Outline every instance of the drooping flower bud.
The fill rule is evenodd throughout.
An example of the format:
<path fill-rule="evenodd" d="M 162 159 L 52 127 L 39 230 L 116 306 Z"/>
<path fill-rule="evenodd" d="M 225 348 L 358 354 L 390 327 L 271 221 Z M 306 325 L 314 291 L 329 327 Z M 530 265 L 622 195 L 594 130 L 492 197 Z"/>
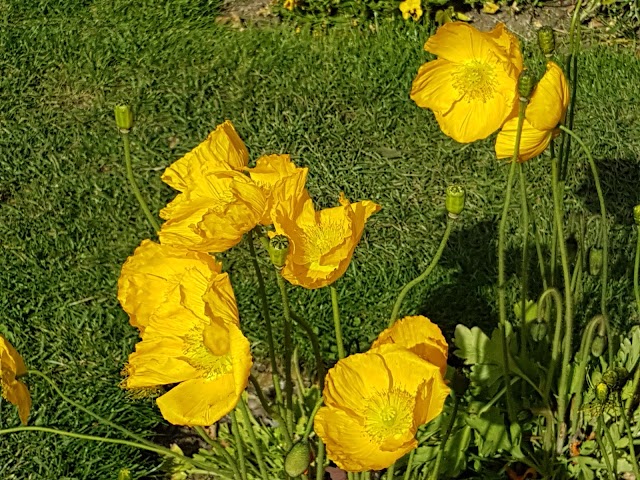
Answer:
<path fill-rule="evenodd" d="M 289 250 L 289 240 L 286 236 L 282 235 L 275 235 L 271 240 L 269 244 L 269 253 L 271 260 L 275 267 L 279 269 L 283 268 L 286 262 L 286 258 Z"/>
<path fill-rule="evenodd" d="M 518 81 L 518 92 L 521 99 L 529 99 L 532 93 L 536 83 L 536 79 L 532 72 L 528 70 L 523 70 L 520 75 Z"/>
<path fill-rule="evenodd" d="M 600 357 L 604 352 L 606 344 L 606 340 L 604 336 L 598 334 L 593 340 L 591 346 L 591 352 L 594 357 Z"/>
<path fill-rule="evenodd" d="M 555 34 L 551 26 L 544 26 L 537 31 L 538 44 L 543 54 L 548 57 L 554 53 L 555 49 Z"/>
<path fill-rule="evenodd" d="M 445 205 L 448 213 L 451 218 L 457 218 L 459 214 L 463 211 L 465 204 L 465 191 L 463 187 L 459 185 L 451 185 L 447 187 L 446 194 Z"/>
<path fill-rule="evenodd" d="M 114 110 L 115 112 L 115 118 L 117 127 L 124 133 L 128 132 L 132 128 L 133 124 L 133 113 L 128 105 L 117 105 Z"/>
<path fill-rule="evenodd" d="M 636 205 L 633 210 L 634 220 L 636 224 L 636 225 L 640 226 L 640 205 Z"/>
<path fill-rule="evenodd" d="M 603 263 L 603 259 L 602 257 L 603 253 L 601 248 L 595 247 L 591 247 L 589 251 L 588 260 L 589 273 L 593 276 L 597 276 L 601 274 Z"/>
<path fill-rule="evenodd" d="M 285 459 L 285 472 L 291 477 L 297 477 L 305 472 L 309 467 L 311 459 L 311 452 L 309 444 L 307 440 L 303 439 L 294 444 L 288 453 Z"/>

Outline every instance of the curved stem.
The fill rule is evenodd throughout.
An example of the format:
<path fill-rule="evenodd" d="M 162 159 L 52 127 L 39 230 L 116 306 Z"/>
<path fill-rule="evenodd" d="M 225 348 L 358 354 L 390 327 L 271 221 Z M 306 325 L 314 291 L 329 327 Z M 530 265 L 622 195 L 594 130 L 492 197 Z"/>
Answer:
<path fill-rule="evenodd" d="M 301 326 L 309 338 L 315 356 L 319 387 L 322 389 L 324 384 L 324 375 L 325 377 L 324 365 L 318 337 L 309 323 L 302 317 L 292 312 L 290 312 L 292 318 L 297 324 Z"/>
<path fill-rule="evenodd" d="M 519 162 L 518 167 L 520 190 L 522 217 L 522 230 L 523 242 L 522 246 L 521 287 L 521 326 L 520 330 L 521 336 L 521 351 L 523 358 L 526 357 L 527 345 L 526 311 L 527 301 L 528 279 L 528 265 L 529 261 L 528 254 L 529 220 L 529 214 L 526 187 L 526 178 L 523 164 Z"/>
<path fill-rule="evenodd" d="M 598 428 L 596 434 L 596 441 L 601 452 L 602 459 L 604 460 L 609 477 L 610 480 L 615 480 L 615 476 L 611 467 L 611 463 L 602 440 L 602 433 L 604 429 L 602 418 L 602 414 L 598 418 Z"/>
<path fill-rule="evenodd" d="M 31 369 L 26 374 L 38 376 L 47 382 L 61 399 L 81 411 L 85 413 L 99 422 L 121 432 L 127 436 L 145 445 L 156 447 L 156 444 L 132 432 L 127 429 L 108 420 L 96 414 L 79 403 L 72 400 L 64 394 L 56 384 L 45 374 L 37 370 Z"/>
<path fill-rule="evenodd" d="M 309 419 L 302 438 L 308 438 L 313 428 L 315 415 L 322 405 L 323 401 L 322 397 L 319 398 L 319 399 L 314 406 L 314 407 L 309 417 Z"/>
<path fill-rule="evenodd" d="M 611 447 L 612 452 L 612 462 L 613 472 L 615 476 L 617 468 L 618 461 L 617 456 L 616 446 L 614 441 L 612 437 L 608 426 L 603 421 L 603 427 L 605 436 Z M 602 418 L 602 413 L 600 415 Z"/>
<path fill-rule="evenodd" d="M 262 480 L 269 480 L 266 467 L 261 449 L 256 436 L 251 420 L 251 414 L 245 402 L 244 398 L 241 397 L 238 406 L 244 423 L 245 423 L 247 432 L 252 445 L 252 449 L 257 461 Z"/>
<path fill-rule="evenodd" d="M 452 412 L 447 428 L 439 446 L 439 450 L 436 458 L 436 462 L 430 478 L 432 480 L 437 480 L 439 475 L 440 465 L 446 448 L 446 444 L 448 440 L 456 420 L 457 413 L 460 401 L 460 397 L 456 395 L 454 399 L 454 404 Z"/>
<path fill-rule="evenodd" d="M 555 288 L 551 288 L 544 291 L 538 302 L 538 321 L 542 314 L 545 300 L 550 296 L 553 298 L 555 304 L 556 316 L 552 346 L 551 358 L 547 372 L 543 397 L 548 405 L 553 379 L 560 355 L 561 346 L 561 342 L 560 338 L 562 329 L 562 320 L 563 316 L 562 307 L 562 298 L 560 292 Z"/>
<path fill-rule="evenodd" d="M 637 234 L 637 240 L 635 257 L 634 272 L 634 293 L 638 312 L 640 315 L 640 284 L 639 280 L 640 264 L 640 226 L 638 226 L 636 230 Z"/>
<path fill-rule="evenodd" d="M 193 426 L 194 429 L 207 444 L 212 447 L 213 451 L 221 455 L 225 460 L 233 472 L 235 480 L 240 480 L 241 478 L 239 470 L 235 460 L 229 453 L 221 444 L 210 437 L 207 433 L 202 426 Z"/>
<path fill-rule="evenodd" d="M 330 287 L 332 306 L 334 324 L 338 356 L 339 359 L 343 359 L 345 356 L 341 326 L 337 291 L 334 285 L 331 285 Z"/>
<path fill-rule="evenodd" d="M 141 209 L 156 232 L 160 231 L 160 224 L 151 212 L 146 202 L 141 194 L 134 177 L 133 173 L 130 149 L 130 144 L 129 133 L 122 132 L 122 136 L 124 144 L 125 157 L 126 171 L 126 175 L 130 185 L 130 187 Z"/>
<path fill-rule="evenodd" d="M 248 480 L 247 471 L 245 458 L 244 453 L 244 446 L 242 438 L 240 434 L 239 426 L 235 412 L 233 409 L 229 414 L 231 419 L 231 423 L 232 433 L 234 437 L 237 456 L 240 471 L 240 475 L 242 480 Z"/>
<path fill-rule="evenodd" d="M 418 284 L 426 279 L 431 273 L 439 261 L 445 248 L 453 227 L 454 219 L 447 215 L 447 222 L 444 234 L 439 246 L 432 260 L 425 271 L 420 275 L 405 285 L 398 296 L 393 308 L 389 323 L 389 327 L 391 327 L 397 318 L 402 302 L 411 289 Z"/>
<path fill-rule="evenodd" d="M 70 432 L 47 427 L 25 426 L 17 427 L 0 430 L 0 435 L 15 433 L 26 431 L 36 431 L 71 437 L 82 440 L 124 445 L 140 449 L 154 452 L 163 455 L 171 456 L 195 466 L 220 475 L 220 473 L 210 469 L 211 465 L 190 458 L 166 448 L 157 445 L 153 446 L 146 444 L 134 442 L 128 440 L 107 438 Z"/>
<path fill-rule="evenodd" d="M 544 255 L 542 249 L 542 240 L 533 214 L 533 210 L 527 199 L 527 207 L 530 213 L 531 220 L 531 224 L 533 229 L 533 233 L 541 278 L 543 286 L 543 291 L 548 289 L 548 284 L 546 272 Z"/>
<path fill-rule="evenodd" d="M 563 344 L 563 363 L 566 367 L 561 370 L 561 374 L 558 391 L 557 432 L 557 441 L 556 450 L 559 455 L 562 452 L 566 430 L 566 424 L 565 419 L 568 390 L 570 363 L 572 356 L 573 312 L 573 302 L 571 288 L 571 282 L 566 245 L 564 239 L 564 234 L 563 217 L 561 209 L 561 198 L 559 189 L 553 189 L 554 211 L 554 219 L 557 229 L 559 237 L 558 241 L 560 253 L 563 274 L 565 303 L 565 334 Z M 552 161 L 552 184 L 558 185 L 558 160 L 554 158 Z"/>
<path fill-rule="evenodd" d="M 273 335 L 273 331 L 270 314 L 268 299 L 266 293 L 265 282 L 259 264 L 257 255 L 255 250 L 253 230 L 248 231 L 248 238 L 249 248 L 254 269 L 258 282 L 258 292 L 261 299 L 261 303 L 263 316 L 267 333 L 267 340 L 269 352 L 269 356 L 272 373 L 272 378 L 277 402 L 282 404 L 282 395 L 276 358 Z"/>
<path fill-rule="evenodd" d="M 271 415 L 280 425 L 285 441 L 287 448 L 290 448 L 292 444 L 292 438 L 286 426 L 286 422 L 279 410 L 279 405 L 270 406 L 260 386 L 258 381 L 253 374 L 250 374 L 249 379 L 255 389 L 261 404 L 267 413 Z"/>
<path fill-rule="evenodd" d="M 628 419 L 625 410 L 623 406 L 620 392 L 618 392 L 618 400 L 621 407 L 621 414 L 625 427 L 628 437 L 629 449 L 629 453 L 632 460 L 632 465 L 634 474 L 636 479 L 640 479 L 640 469 L 637 458 L 635 452 L 635 448 L 633 442 L 633 433 Z"/>
<path fill-rule="evenodd" d="M 284 352 L 285 374 L 285 387 L 286 427 L 288 430 L 291 437 L 294 431 L 293 420 L 293 386 L 291 366 L 292 347 L 291 330 L 292 319 L 291 318 L 289 301 L 285 281 L 278 269 L 276 273 L 277 282 L 280 290 L 282 300 L 284 317 Z"/>
<path fill-rule="evenodd" d="M 392 480 L 394 476 L 395 468 L 395 463 L 394 463 L 387 469 L 386 476 L 386 480 Z"/>
<path fill-rule="evenodd" d="M 403 480 L 411 480 L 411 472 L 413 465 L 414 458 L 416 449 L 413 449 L 410 454 L 405 472 L 405 474 L 403 478 Z"/>

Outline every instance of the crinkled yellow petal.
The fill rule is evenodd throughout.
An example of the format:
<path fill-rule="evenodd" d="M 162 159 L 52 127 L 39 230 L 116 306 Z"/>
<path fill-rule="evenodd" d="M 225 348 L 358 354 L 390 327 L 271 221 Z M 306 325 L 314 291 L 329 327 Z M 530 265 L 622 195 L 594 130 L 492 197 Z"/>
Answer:
<path fill-rule="evenodd" d="M 0 334 L 0 392 L 5 399 L 17 407 L 19 416 L 22 423 L 26 426 L 31 406 L 31 398 L 28 390 L 25 384 L 16 378 L 27 373 L 26 367 L 22 358 L 17 351 L 5 337 Z"/>
<path fill-rule="evenodd" d="M 442 375 L 444 377 L 447 367 L 448 346 L 444 337 L 439 327 L 424 316 L 408 316 L 395 322 L 393 326 L 383 331 L 373 343 L 371 347 L 372 349 L 385 344 L 395 344 L 404 347 L 421 358 L 439 367 Z"/>
<path fill-rule="evenodd" d="M 239 315 L 236 301 L 233 289 L 227 273 L 215 276 L 209 285 L 207 292 L 203 297 L 205 303 L 207 316 L 223 323 L 231 323 L 239 326 Z"/>
<path fill-rule="evenodd" d="M 463 63 L 473 59 L 480 60 L 507 61 L 508 57 L 503 47 L 494 41 L 495 34 L 483 32 L 464 22 L 449 22 L 438 28 L 437 32 L 427 40 L 424 49 L 442 59 L 458 63 Z"/>
<path fill-rule="evenodd" d="M 431 109 L 435 111 L 448 111 L 456 101 L 462 98 L 463 93 L 454 88 L 453 83 L 453 74 L 456 70 L 455 64 L 443 59 L 437 59 L 426 63 L 421 66 L 416 77 L 413 82 L 410 97 L 419 107 Z"/>
<path fill-rule="evenodd" d="M 9 366 L 12 376 L 21 376 L 27 374 L 27 368 L 21 356 L 9 341 L 4 336 L 0 335 L 0 355 L 4 364 Z"/>
<path fill-rule="evenodd" d="M 539 130 L 535 128 L 525 119 L 523 125 L 520 144 L 518 161 L 523 162 L 533 158 L 539 155 L 546 149 L 556 132 Z M 518 119 L 514 118 L 506 122 L 496 139 L 495 150 L 498 159 L 512 159 L 515 146 Z"/>
<path fill-rule="evenodd" d="M 416 396 L 416 408 L 414 414 L 414 421 L 417 426 L 423 425 L 435 419 L 443 411 L 445 402 L 451 391 L 444 382 L 441 376 L 437 375 L 432 375 L 431 377 L 427 377 L 419 387 Z"/>
<path fill-rule="evenodd" d="M 208 287 L 208 279 L 218 274 L 221 270 L 221 264 L 209 255 L 155 243 L 145 239 L 123 265 L 118 283 L 118 298 L 123 308 L 128 314 L 132 325 L 143 331 L 154 311 L 163 303 L 175 295 L 180 295 L 179 286 L 183 288 L 185 306 L 196 313 L 204 313 L 204 304 L 202 296 Z"/>
<path fill-rule="evenodd" d="M 523 58 L 519 42 L 516 36 L 507 29 L 504 23 L 498 23 L 491 32 L 485 34 L 503 49 L 510 63 L 516 70 L 515 74 L 518 75 L 523 68 Z"/>
<path fill-rule="evenodd" d="M 205 172 L 209 171 L 233 169 L 239 171 L 244 169 L 248 163 L 248 151 L 230 121 L 226 121 L 217 127 L 215 131 L 211 132 L 205 141 L 200 144 L 180 159 L 167 168 L 162 176 L 163 181 L 177 190 L 182 192 L 188 189 Z"/>
<path fill-rule="evenodd" d="M 295 173 L 299 168 L 290 160 L 290 155 L 281 155 L 275 154 L 273 155 L 266 155 L 257 159 L 255 167 L 246 169 L 249 173 L 250 178 L 257 184 L 268 188 L 273 187 L 278 181 Z"/>
<path fill-rule="evenodd" d="M 567 110 L 570 98 L 568 84 L 562 70 L 555 62 L 548 61 L 546 72 L 537 85 L 532 95 L 526 110 L 526 118 L 533 127 L 539 130 L 545 130 L 549 131 L 555 129 L 564 118 Z"/>
<path fill-rule="evenodd" d="M 335 462 L 340 468 L 346 471 L 355 472 L 374 470 L 381 470 L 387 468 L 397 460 L 417 446 L 417 442 L 414 440 L 402 448 L 392 451 L 384 451 L 375 444 L 366 433 L 361 423 L 347 412 L 333 407 L 321 407 L 314 418 L 314 429 L 326 445 L 328 458 Z"/>
<path fill-rule="evenodd" d="M 15 381 L 2 385 L 2 396 L 11 403 L 17 406 L 20 420 L 23 425 L 27 424 L 28 419 L 32 403 L 29 391 L 25 384 L 21 381 L 15 380 Z"/>

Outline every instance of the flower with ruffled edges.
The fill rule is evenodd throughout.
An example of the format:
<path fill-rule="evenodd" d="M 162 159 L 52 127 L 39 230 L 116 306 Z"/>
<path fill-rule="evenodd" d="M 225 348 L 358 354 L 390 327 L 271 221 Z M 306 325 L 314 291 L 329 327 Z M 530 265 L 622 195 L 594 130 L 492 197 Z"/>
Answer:
<path fill-rule="evenodd" d="M 26 426 L 31 407 L 31 399 L 30 394 L 25 384 L 17 378 L 26 374 L 27 370 L 24 361 L 18 352 L 4 336 L 0 335 L 0 389 L 2 397 L 17 407 L 19 416 L 22 423 Z"/>

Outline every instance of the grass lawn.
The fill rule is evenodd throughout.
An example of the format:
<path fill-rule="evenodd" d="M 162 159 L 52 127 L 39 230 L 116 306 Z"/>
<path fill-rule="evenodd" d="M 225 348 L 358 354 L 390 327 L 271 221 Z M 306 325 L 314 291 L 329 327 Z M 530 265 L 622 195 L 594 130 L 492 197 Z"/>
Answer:
<path fill-rule="evenodd" d="M 429 280 L 410 294 L 401 313 L 424 313 L 450 333 L 456 324 L 494 326 L 497 226 L 507 170 L 493 157 L 491 140 L 468 145 L 456 144 L 440 132 L 431 113 L 420 109 L 407 97 L 413 77 L 427 56 L 421 48 L 430 32 L 397 23 L 380 25 L 376 32 L 338 29 L 317 36 L 285 26 L 239 31 L 215 25 L 215 9 L 205 1 L 45 0 L 9 0 L 0 6 L 0 251 L 0 329 L 20 351 L 30 367 L 49 373 L 69 396 L 135 431 L 151 433 L 162 422 L 150 401 L 129 400 L 118 387 L 120 371 L 138 336 L 115 300 L 120 265 L 141 241 L 152 233 L 126 184 L 121 144 L 113 120 L 113 105 L 128 101 L 138 114 L 133 136 L 134 170 L 155 213 L 175 195 L 159 178 L 163 169 L 197 144 L 222 120 L 232 119 L 254 160 L 265 153 L 289 153 L 297 164 L 310 167 L 309 190 L 319 206 L 335 205 L 341 190 L 352 200 L 371 199 L 384 206 L 371 220 L 346 276 L 339 283 L 346 341 L 352 352 L 366 348 L 385 323 L 400 286 L 426 268 L 444 229 L 444 189 L 452 181 L 466 185 L 468 201 L 441 262 Z M 595 152 L 609 206 L 613 241 L 610 312 L 616 326 L 637 322 L 631 284 L 634 237 L 631 208 L 640 201 L 640 64 L 630 51 L 594 47 L 582 56 L 576 129 Z M 115 479 L 119 468 L 130 467 L 139 478 L 162 478 L 154 472 L 158 458 L 125 447 L 90 444 L 64 438 L 24 433 L 0 438 L 0 479 Z M 245 242 L 223 257 L 236 292 L 245 331 L 258 359 L 264 358 L 265 343 Z M 43 382 L 30 379 L 34 405 L 29 423 L 103 435 L 109 431 L 61 402 Z M 329 292 L 292 290 L 294 308 L 315 324 L 328 357 L 334 356 Z M 550 220 L 549 159 L 543 156 L 527 164 L 530 194 L 539 227 L 548 242 Z M 571 168 L 566 204 L 597 218 L 597 199 L 584 157 L 579 155 Z M 599 303 L 598 284 L 589 278 L 578 307 L 577 321 L 584 321 Z M 14 407 L 4 402 L 0 406 L 2 429 L 19 423 Z M 517 194 L 508 239 L 519 246 Z M 513 247 L 507 258 L 511 275 L 519 268 L 520 250 Z M 299 334 L 302 358 L 311 359 L 309 343 Z M 276 309 L 276 287 L 271 274 L 269 291 Z M 528 61 L 539 68 L 541 59 L 533 52 Z M 590 222 L 590 239 L 595 235 L 596 223 Z"/>

